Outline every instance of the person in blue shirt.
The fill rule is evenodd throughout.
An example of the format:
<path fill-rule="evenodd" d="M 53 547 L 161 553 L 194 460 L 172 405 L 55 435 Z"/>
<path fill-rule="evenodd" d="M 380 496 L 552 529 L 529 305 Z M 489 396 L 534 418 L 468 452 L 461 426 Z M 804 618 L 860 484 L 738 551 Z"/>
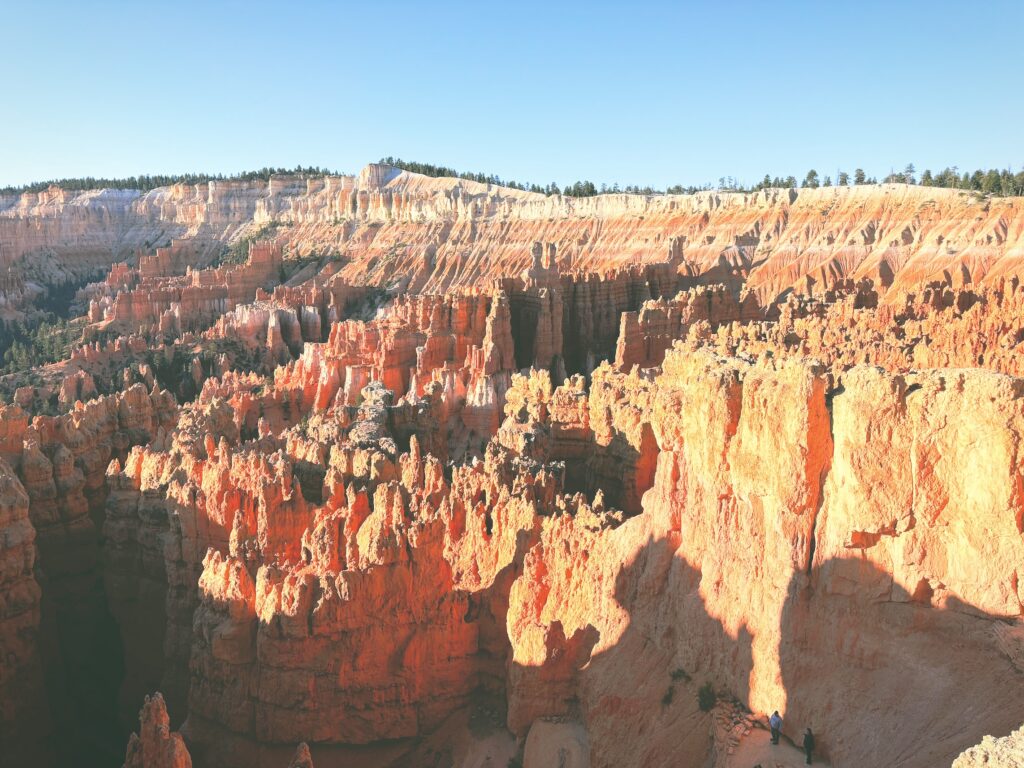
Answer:
<path fill-rule="evenodd" d="M 777 710 L 775 710 L 769 719 L 769 723 L 771 732 L 771 744 L 778 745 L 780 736 L 782 724 L 782 719 Z"/>

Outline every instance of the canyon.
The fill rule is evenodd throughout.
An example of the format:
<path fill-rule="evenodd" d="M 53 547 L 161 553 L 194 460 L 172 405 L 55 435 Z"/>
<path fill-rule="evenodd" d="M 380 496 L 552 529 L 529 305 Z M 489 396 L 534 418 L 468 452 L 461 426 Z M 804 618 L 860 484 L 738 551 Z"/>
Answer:
<path fill-rule="evenodd" d="M 1020 766 L 1024 676 L 1024 200 L 901 184 L 666 195 L 551 196 L 373 164 L 352 176 L 287 176 L 158 188 L 0 195 L 0 323 L 35 322 L 48 298 L 66 295 L 81 336 L 54 362 L 0 375 L 0 744 L 11 764 L 165 767 L 498 766 L 677 766 L 747 768 L 776 709 L 791 745 L 812 727 L 820 759 L 833 766 Z"/>

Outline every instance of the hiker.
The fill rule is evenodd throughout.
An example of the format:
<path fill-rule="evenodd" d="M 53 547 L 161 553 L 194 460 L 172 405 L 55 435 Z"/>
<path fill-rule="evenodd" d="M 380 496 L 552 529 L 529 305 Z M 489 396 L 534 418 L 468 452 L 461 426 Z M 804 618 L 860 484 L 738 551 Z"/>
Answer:
<path fill-rule="evenodd" d="M 806 756 L 806 764 L 808 765 L 812 764 L 812 754 L 815 744 L 814 736 L 810 727 L 808 727 L 803 738 L 803 746 Z"/>
<path fill-rule="evenodd" d="M 769 720 L 771 735 L 771 743 L 775 745 L 779 744 L 779 740 L 781 732 L 782 720 L 777 710 L 773 712 Z"/>

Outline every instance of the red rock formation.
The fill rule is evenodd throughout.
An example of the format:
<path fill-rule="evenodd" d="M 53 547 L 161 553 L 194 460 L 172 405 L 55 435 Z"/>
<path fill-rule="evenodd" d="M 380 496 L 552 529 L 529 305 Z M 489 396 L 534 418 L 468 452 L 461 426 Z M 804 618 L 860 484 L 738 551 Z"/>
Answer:
<path fill-rule="evenodd" d="M 691 327 L 701 327 L 713 331 L 720 326 L 736 323 L 743 324 L 764 318 L 765 313 L 751 293 L 739 299 L 723 286 L 692 288 L 668 300 L 646 301 L 639 312 L 622 312 L 614 365 L 627 372 L 633 365 L 646 368 L 660 365 L 666 352 L 676 340 L 686 338 Z"/>
<path fill-rule="evenodd" d="M 163 318 L 165 312 L 172 312 L 174 325 L 179 330 L 200 330 L 225 312 L 242 303 L 252 301 L 260 289 L 271 288 L 279 282 L 282 259 L 281 247 L 272 243 L 260 242 L 250 244 L 249 256 L 245 264 L 193 271 L 189 268 L 184 276 L 164 276 L 141 257 L 137 280 L 128 281 L 129 290 L 120 289 L 125 280 L 122 276 L 108 278 L 106 296 L 90 299 L 89 316 L 94 322 L 102 321 L 106 327 L 134 329 L 168 321 Z"/>
<path fill-rule="evenodd" d="M 113 250 L 125 254 L 168 236 L 192 235 L 200 252 L 270 221 L 280 225 L 276 236 L 302 253 L 340 249 L 350 259 L 341 272 L 350 283 L 384 285 L 399 280 L 416 292 L 440 292 L 519 274 L 533 265 L 527 246 L 535 240 L 556 244 L 562 268 L 597 272 L 630 264 L 674 261 L 682 272 L 736 288 L 744 282 L 764 300 L 793 287 L 803 292 L 840 278 L 868 277 L 899 290 L 946 275 L 958 282 L 987 282 L 1019 273 L 1021 202 L 1014 199 L 977 200 L 955 190 L 897 185 L 763 191 L 747 194 L 706 192 L 688 196 L 603 195 L 592 198 L 551 197 L 462 180 L 429 178 L 383 166 L 369 166 L 357 177 L 309 179 L 276 176 L 269 182 L 218 181 L 197 185 L 177 185 L 141 194 L 121 191 L 72 193 L 56 190 L 0 199 L 0 249 L 7 264 L 34 250 L 51 247 L 63 261 L 97 264 Z"/>
<path fill-rule="evenodd" d="M 162 697 L 148 700 L 125 765 L 188 765 L 187 743 L 197 765 L 285 764 L 297 743 L 309 741 L 319 763 L 386 765 L 534 762 L 551 749 L 596 766 L 730 763 L 728 730 L 779 708 L 790 735 L 810 724 L 832 765 L 943 765 L 984 735 L 1019 726 L 1022 620 L 1024 388 L 1020 376 L 1019 200 L 978 201 L 943 190 L 898 186 L 683 196 L 551 197 L 370 167 L 357 177 L 181 185 L 136 196 L 46 194 L 0 205 L 0 239 L 20 257 L 48 243 L 62 260 L 74 257 L 73 233 L 98 227 L 81 245 L 120 259 L 158 232 L 182 238 L 82 291 L 92 302 L 88 342 L 0 410 L 0 456 L 12 464 L 0 517 L 0 580 L 18 600 L 0 607 L 1 687 L 14 678 L 39 689 L 38 659 L 74 693 L 48 699 L 59 728 L 108 744 L 147 691 L 162 689 L 183 733 L 175 736 Z M 224 244 L 274 221 L 275 245 L 258 245 L 240 268 L 189 269 Z M 2 708 L 4 733 L 22 732 L 22 702 Z M 32 539 L 37 536 L 44 611 L 34 590 Z M 117 203 L 118 235 L 97 212 Z M 29 416 L 54 399 L 67 414 Z M 300 747 L 292 765 L 309 765 L 311 751 Z M 170 378 L 183 406 L 159 389 Z M 108 661 L 116 673 L 89 678 Z"/>
<path fill-rule="evenodd" d="M 140 728 L 138 734 L 133 733 L 129 739 L 123 768 L 191 768 L 193 763 L 185 742 L 180 733 L 172 732 L 165 702 L 160 692 L 146 697 L 144 705 L 139 714 Z M 303 741 L 296 748 L 286 768 L 314 768 L 308 745 Z"/>
<path fill-rule="evenodd" d="M 1024 315 L 1024 290 L 1015 278 L 978 289 L 952 287 L 947 283 L 932 283 L 900 297 L 892 292 L 885 303 L 880 303 L 871 283 L 841 285 L 817 298 L 791 297 L 780 306 L 770 308 L 773 319 L 746 317 L 722 322 L 702 321 L 678 325 L 676 333 L 661 333 L 662 302 L 649 302 L 639 315 L 650 318 L 638 329 L 628 313 L 623 316 L 624 330 L 619 349 L 634 362 L 647 359 L 657 364 L 660 352 L 685 337 L 689 348 L 710 347 L 724 354 L 755 358 L 765 355 L 789 358 L 814 358 L 826 364 L 838 379 L 844 371 L 858 364 L 874 364 L 894 372 L 943 367 L 982 367 L 1018 376 L 1024 372 L 1021 365 L 1019 321 Z"/>
<path fill-rule="evenodd" d="M 5 450 L 22 449 L 11 458 L 28 498 L 28 514 L 39 551 L 38 566 L 45 575 L 45 597 L 40 646 L 47 669 L 50 705 L 58 728 L 94 728 L 101 740 L 120 733 L 113 694 L 108 700 L 105 694 L 116 690 L 121 681 L 114 675 L 100 680 L 116 641 L 107 634 L 117 630 L 110 621 L 102 586 L 98 527 L 103 518 L 107 489 L 104 472 L 112 456 L 122 456 L 132 444 L 148 443 L 174 423 L 174 400 L 164 393 L 148 393 L 139 385 L 117 395 L 76 404 L 72 412 L 60 417 L 37 416 L 30 425 L 18 408 L 6 408 L 0 416 L 4 422 Z M 94 755 L 79 755 L 79 759 L 101 759 Z M 67 742 L 57 745 L 58 751 L 71 747 Z"/>
<path fill-rule="evenodd" d="M 644 762 L 654 764 L 673 754 L 675 733 L 660 721 L 650 726 L 658 685 L 675 668 L 737 696 L 759 712 L 779 708 L 790 721 L 813 724 L 826 751 L 837 764 L 876 764 L 884 752 L 916 755 L 908 764 L 933 765 L 956 754 L 964 729 L 930 729 L 954 716 L 949 701 L 970 698 L 986 713 L 978 719 L 1010 727 L 1020 691 L 997 683 L 1021 662 L 999 637 L 1004 616 L 1021 617 L 1014 573 L 1021 554 L 1013 450 L 1019 429 L 1004 420 L 1021 409 L 1014 381 L 991 374 L 928 374 L 914 391 L 900 378 L 861 368 L 846 375 L 844 393 L 833 395 L 831 432 L 821 369 L 795 362 L 775 369 L 719 360 L 700 352 L 670 356 L 647 401 L 661 450 L 653 490 L 644 498 L 644 513 L 616 528 L 593 534 L 568 521 L 545 527 L 539 553 L 513 588 L 508 622 L 515 661 L 528 676 L 557 675 L 554 703 L 528 685 L 521 708 L 510 691 L 510 727 L 523 730 L 536 715 L 570 715 L 569 701 L 577 700 L 590 735 L 591 761 L 604 766 L 635 761 L 636 742 L 624 738 L 631 729 L 646 728 Z M 856 712 L 882 700 L 914 699 L 915 706 L 886 724 L 849 721 L 847 708 L 831 710 L 824 700 L 837 688 Z M 981 441 L 966 449 L 992 466 L 985 493 L 975 485 L 955 427 L 945 425 L 949 414 L 967 412 Z M 576 664 L 570 682 L 557 670 L 583 633 L 594 630 L 599 638 L 586 665 Z M 882 425 L 909 432 L 904 449 L 870 440 Z M 942 658 L 943 675 L 916 676 L 912 659 Z M 954 661 L 942 637 L 972 637 Z M 917 501 L 884 501 L 883 487 Z M 967 562 L 988 564 L 982 572 L 960 569 Z M 908 635 L 897 628 L 909 622 L 916 630 Z M 951 406 L 949 396 L 970 407 Z"/>
<path fill-rule="evenodd" d="M 157 692 L 152 697 L 146 696 L 144 705 L 139 714 L 140 726 L 139 734 L 132 734 L 129 741 L 123 768 L 191 768 L 192 761 L 181 735 L 170 731 L 170 721 L 163 697 Z"/>
<path fill-rule="evenodd" d="M 49 714 L 46 704 L 40 655 L 39 634 L 41 591 L 33 572 L 35 557 L 35 531 L 29 519 L 29 497 L 7 461 L 0 457 L 0 741 L 3 745 L 4 760 L 16 764 L 25 764 L 32 760 L 48 763 L 53 757 Z"/>
<path fill-rule="evenodd" d="M 92 376 L 84 370 L 80 370 L 63 378 L 58 397 L 58 403 L 62 405 L 72 405 L 78 401 L 87 401 L 96 396 L 97 392 L 95 382 Z"/>
<path fill-rule="evenodd" d="M 944 499 L 963 480 L 935 474 L 935 488 L 917 481 L 852 480 L 880 464 L 853 458 L 869 430 L 846 425 L 862 397 L 873 419 L 891 420 L 865 376 L 876 376 L 886 392 L 907 391 L 899 381 L 865 369 L 847 373 L 845 393 L 832 396 L 830 425 L 823 368 L 796 362 L 776 367 L 717 360 L 707 353 L 671 353 L 654 379 L 597 371 L 588 397 L 581 380 L 553 391 L 544 378 L 512 384 L 506 405 L 509 415 L 483 465 L 456 471 L 448 482 L 413 440 L 412 453 L 398 461 L 388 443 L 388 400 L 371 394 L 348 430 L 352 448 L 309 451 L 310 442 L 291 437 L 280 460 L 207 442 L 190 474 L 196 491 L 170 488 L 179 515 L 206 498 L 174 549 L 202 559 L 193 633 L 189 733 L 215 750 L 225 728 L 244 738 L 230 748 L 260 740 L 358 743 L 428 733 L 484 679 L 508 688 L 510 729 L 523 735 L 538 717 L 581 717 L 595 764 L 623 764 L 637 746 L 623 737 L 651 714 L 675 668 L 730 692 L 757 709 L 784 706 L 789 719 L 814 721 L 825 748 L 837 759 L 871 760 L 882 740 L 828 715 L 815 679 L 828 674 L 817 667 L 813 626 L 842 627 L 830 610 L 871 612 L 872 579 L 887 578 L 895 616 L 874 615 L 875 636 L 888 643 L 886 668 L 915 649 L 893 632 L 903 610 L 936 635 L 990 626 L 1020 610 L 1005 598 L 1021 548 L 1019 535 L 999 535 L 994 550 L 955 536 L 949 524 L 885 527 L 864 518 L 877 505 L 850 497 L 850 487 L 917 488 L 918 499 Z M 628 445 L 641 444 L 651 424 L 658 463 L 641 514 L 625 522 L 577 498 L 569 516 L 555 512 L 569 498 L 535 490 L 542 475 L 522 475 L 529 462 L 580 461 L 612 430 Z M 973 684 L 953 675 L 958 690 L 980 692 L 1013 665 L 997 639 L 977 639 Z M 904 737 L 892 732 L 884 738 L 938 759 L 956 746 L 928 725 L 940 713 L 923 708 Z M 417 671 L 392 694 L 355 695 L 374 680 L 395 681 L 384 638 L 408 637 L 400 670 Z M 673 725 L 687 712 L 668 710 L 649 741 L 646 760 L 658 761 L 679 747 Z M 1002 413 L 1018 394 L 972 394 L 975 378 L 929 391 L 983 403 Z M 324 467 L 323 506 L 310 507 L 296 480 L 299 461 Z M 480 648 L 486 636 L 498 659 L 511 649 L 508 679 L 455 648 Z M 881 544 L 907 536 L 909 551 L 934 553 L 907 570 Z M 928 395 L 915 434 L 926 445 L 933 413 L 955 412 Z M 990 724 L 1012 708 L 1011 698 L 991 700 L 970 693 Z M 498 622 L 449 623 L 466 612 L 502 617 L 507 599 L 507 641 Z M 990 571 L 957 581 L 955 560 L 990 562 Z M 863 686 L 849 691 L 852 698 L 897 688 L 872 677 L 867 666 Z M 399 624 L 362 624 L 356 618 L 370 605 Z M 625 716 L 620 701 L 629 671 L 636 691 Z M 361 659 L 343 673 L 317 659 Z M 521 551 L 517 536 L 539 528 L 535 546 Z M 516 497 L 528 502 L 513 519 L 503 509 Z M 486 489 L 470 523 L 472 488 Z M 860 667 L 857 654 L 842 658 L 847 675 Z M 447 649 L 443 662 L 424 650 L 437 644 Z M 993 499 L 991 531 L 1000 524 L 999 500 Z M 948 602 L 953 596 L 971 606 L 967 614 Z M 280 444 L 269 430 L 263 451 Z M 1002 517 L 1016 531 L 1012 506 Z M 696 759 L 704 742 L 688 744 Z M 895 499 L 894 515 L 908 507 Z"/>

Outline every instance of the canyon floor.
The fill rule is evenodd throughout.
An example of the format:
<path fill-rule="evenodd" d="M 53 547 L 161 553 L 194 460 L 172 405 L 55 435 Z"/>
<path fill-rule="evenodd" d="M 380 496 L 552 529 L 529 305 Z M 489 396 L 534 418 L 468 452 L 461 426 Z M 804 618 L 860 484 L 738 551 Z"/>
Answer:
<path fill-rule="evenodd" d="M 1021 766 L 1024 709 L 1024 200 L 897 184 L 684 195 L 550 196 L 458 179 L 429 178 L 377 163 L 356 175 L 182 184 L 150 190 L 45 191 L 0 197 L 0 332 L 36 345 L 30 364 L 8 366 L 0 379 L 0 740 L 4 765 L 309 768 L 398 766 L 774 768 L 804 764 L 796 742 L 812 727 L 817 766 Z M 785 717 L 784 744 L 769 746 L 764 721 L 776 709 Z M 46 320 L 65 346 L 34 331 Z"/>

